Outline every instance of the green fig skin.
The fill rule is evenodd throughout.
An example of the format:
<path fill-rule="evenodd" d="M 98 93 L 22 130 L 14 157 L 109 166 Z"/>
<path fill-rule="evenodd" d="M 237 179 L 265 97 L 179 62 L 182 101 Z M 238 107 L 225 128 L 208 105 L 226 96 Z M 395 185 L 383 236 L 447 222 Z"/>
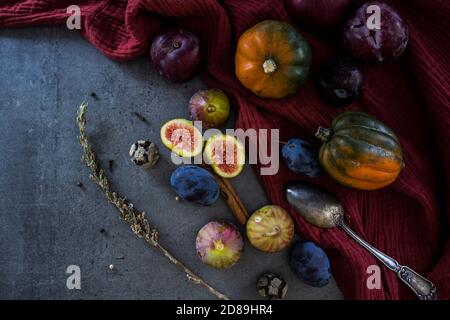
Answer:
<path fill-rule="evenodd" d="M 202 121 L 202 126 L 206 129 L 219 127 L 228 120 L 230 113 L 230 105 L 229 100 L 225 93 L 218 89 L 211 89 L 207 90 L 201 90 L 195 93 L 191 98 L 189 102 L 189 112 L 190 116 L 193 121 Z"/>

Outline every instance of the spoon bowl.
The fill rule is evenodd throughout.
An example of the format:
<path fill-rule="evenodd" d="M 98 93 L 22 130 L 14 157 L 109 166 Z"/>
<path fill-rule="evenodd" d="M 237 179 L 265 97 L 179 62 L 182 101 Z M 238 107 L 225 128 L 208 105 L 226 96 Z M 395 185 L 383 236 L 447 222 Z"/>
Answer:
<path fill-rule="evenodd" d="M 335 196 L 313 185 L 306 182 L 290 182 L 285 188 L 287 200 L 306 221 L 315 226 L 321 228 L 332 228 L 340 225 L 340 224 L 343 219 L 344 211 L 342 206 L 335 197 Z"/>

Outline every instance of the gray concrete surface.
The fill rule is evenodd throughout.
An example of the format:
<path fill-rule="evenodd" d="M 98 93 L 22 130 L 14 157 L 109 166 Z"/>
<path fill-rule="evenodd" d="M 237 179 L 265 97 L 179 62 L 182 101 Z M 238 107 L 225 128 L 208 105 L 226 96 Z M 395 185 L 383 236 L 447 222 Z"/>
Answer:
<path fill-rule="evenodd" d="M 175 167 L 159 139 L 159 129 L 164 122 L 175 117 L 186 117 L 186 105 L 190 96 L 204 85 L 197 79 L 182 85 L 171 84 L 159 77 L 152 68 L 147 57 L 132 62 L 118 63 L 103 56 L 77 33 L 61 28 L 5 29 L 0 30 L 0 179 L 0 299 L 210 299 L 215 298 L 205 290 L 188 282 L 183 274 L 163 257 L 132 234 L 127 225 L 120 221 L 114 208 L 106 202 L 99 190 L 88 180 L 88 170 L 80 162 L 81 151 L 77 142 L 76 109 L 83 99 L 89 100 L 88 127 L 95 149 L 104 166 L 113 158 L 115 165 L 110 175 L 114 189 L 126 195 L 139 208 L 146 211 L 161 233 L 161 241 L 181 259 L 210 283 L 235 299 L 258 299 L 255 289 L 256 278 L 265 271 L 273 271 L 282 275 L 290 285 L 288 297 L 292 299 L 338 299 L 343 298 L 334 282 L 323 288 L 312 288 L 300 282 L 287 264 L 287 252 L 263 254 L 247 243 L 241 261 L 229 271 L 218 271 L 203 265 L 195 255 L 194 242 L 197 231 L 208 221 L 216 219 L 234 221 L 223 200 L 211 207 L 201 208 L 185 202 L 177 202 L 169 184 L 169 176 Z M 130 144 L 143 137 L 158 143 L 163 157 L 153 171 L 145 172 L 131 163 L 128 154 Z M 250 212 L 267 203 L 265 195 L 250 167 L 232 181 Z M 81 290 L 67 290 L 65 268 L 73 264 L 81 267 Z M 149 120 L 148 126 L 132 115 L 133 110 L 139 112 Z M 98 102 L 89 96 L 92 91 L 99 96 Z M 110 264 L 117 266 L 114 272 L 107 270 Z M 83 190 L 75 186 L 79 181 L 84 184 Z"/>

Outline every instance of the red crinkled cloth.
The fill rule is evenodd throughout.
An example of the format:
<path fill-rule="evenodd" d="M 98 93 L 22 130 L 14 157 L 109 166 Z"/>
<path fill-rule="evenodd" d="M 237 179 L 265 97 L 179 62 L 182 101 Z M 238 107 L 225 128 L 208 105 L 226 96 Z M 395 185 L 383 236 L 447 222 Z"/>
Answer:
<path fill-rule="evenodd" d="M 364 238 L 381 250 L 427 277 L 436 284 L 440 299 L 450 299 L 449 190 L 450 154 L 450 40 L 450 2 L 445 0 L 421 1 L 398 1 L 386 1 L 397 9 L 410 27 L 410 40 L 406 53 L 398 62 L 381 65 L 364 65 L 365 90 L 361 100 L 346 109 L 362 110 L 373 115 L 387 124 L 397 133 L 403 147 L 406 166 L 399 177 L 391 186 L 377 191 L 365 192 L 342 187 L 326 176 L 314 181 L 337 195 L 345 207 L 348 224 Z M 106 55 L 115 59 L 132 59 L 141 55 L 148 55 L 152 38 L 164 25 L 175 24 L 185 27 L 199 34 L 205 59 L 202 78 L 208 85 L 221 88 L 230 96 L 239 113 L 237 126 L 241 128 L 281 128 L 281 140 L 297 136 L 316 144 L 314 133 L 319 125 L 329 125 L 334 117 L 343 110 L 334 109 L 321 100 L 311 80 L 297 94 L 281 100 L 260 99 L 244 88 L 234 76 L 234 51 L 237 39 L 244 30 L 265 19 L 290 20 L 281 0 L 99 0 L 2 0 L 0 4 L 0 27 L 65 24 L 68 16 L 66 8 L 74 3 L 81 7 L 83 36 Z M 409 299 L 414 297 L 408 288 L 390 271 L 340 230 L 320 230 L 308 224 L 291 210 L 298 232 L 304 237 L 319 243 L 328 253 L 332 263 L 333 275 L 347 299 Z M 289 208 L 282 190 L 285 182 L 299 177 L 282 166 L 276 176 L 260 176 L 270 202 Z M 313 48 L 313 70 L 336 51 L 331 41 L 308 36 Z M 367 267 L 376 264 L 382 267 L 382 289 L 367 290 Z"/>

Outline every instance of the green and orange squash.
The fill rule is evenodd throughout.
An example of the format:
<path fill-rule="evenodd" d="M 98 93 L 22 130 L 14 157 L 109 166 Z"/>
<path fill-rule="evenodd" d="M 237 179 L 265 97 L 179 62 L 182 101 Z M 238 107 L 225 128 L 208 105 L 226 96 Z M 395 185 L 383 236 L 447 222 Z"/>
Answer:
<path fill-rule="evenodd" d="M 239 39 L 235 59 L 235 68 L 236 76 L 244 86 L 260 97 L 271 98 L 281 98 L 294 93 L 303 85 L 309 72 L 311 61 L 311 49 L 307 41 L 294 27 L 287 23 L 279 21 L 267 20 L 257 24 L 243 33 Z"/>
<path fill-rule="evenodd" d="M 323 168 L 333 179 L 342 184 L 351 187 L 364 190 L 374 190 L 382 188 L 393 182 L 398 176 L 404 166 L 402 151 L 398 138 L 390 128 L 370 115 L 360 112 L 344 112 L 337 116 L 332 123 L 331 129 L 320 128 L 315 135 L 324 142 L 319 151 L 319 159 Z"/>

